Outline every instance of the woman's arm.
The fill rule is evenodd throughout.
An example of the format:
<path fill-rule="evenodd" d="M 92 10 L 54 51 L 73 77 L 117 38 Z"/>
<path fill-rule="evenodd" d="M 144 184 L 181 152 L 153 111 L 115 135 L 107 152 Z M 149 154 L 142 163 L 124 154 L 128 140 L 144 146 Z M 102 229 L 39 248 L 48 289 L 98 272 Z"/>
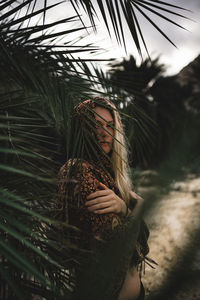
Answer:
<path fill-rule="evenodd" d="M 81 229 L 81 231 L 88 235 L 101 238 L 103 233 L 110 231 L 120 220 L 117 215 L 110 211 L 109 213 L 104 214 L 100 214 L 94 213 L 86 208 L 88 206 L 84 204 L 88 201 L 87 197 L 91 194 L 99 191 L 100 189 L 99 182 L 96 178 L 93 171 L 93 167 L 88 162 L 84 161 L 80 163 L 79 162 L 74 165 L 72 163 L 68 162 L 61 167 L 59 174 L 58 190 L 60 202 L 60 207 L 64 215 L 64 220 L 70 224 L 75 226 Z M 69 169 L 71 166 L 70 177 L 69 174 Z"/>
<path fill-rule="evenodd" d="M 129 214 L 131 213 L 137 217 L 137 215 L 138 217 L 140 213 L 144 202 L 144 199 L 135 193 L 136 192 L 130 191 L 130 195 L 132 199 L 136 200 L 135 203 L 134 208 L 132 209 L 128 208 Z"/>
<path fill-rule="evenodd" d="M 91 194 L 87 197 L 87 201 L 85 204 L 89 211 L 90 211 L 96 214 L 101 214 L 114 213 L 119 215 L 120 216 L 126 216 L 127 214 L 127 207 L 125 202 L 117 195 L 116 195 L 114 191 L 110 189 L 104 184 L 100 182 L 98 184 L 99 190 Z"/>
<path fill-rule="evenodd" d="M 122 200 L 119 196 L 115 194 L 113 190 L 109 189 L 105 184 L 99 183 L 99 188 L 102 190 L 99 190 L 89 195 L 85 204 L 89 211 L 94 213 L 95 214 L 99 214 L 114 213 L 119 215 L 120 216 L 125 217 L 129 215 L 129 214 L 133 212 L 136 217 L 140 212 L 143 202 L 143 198 L 142 198 L 134 192 L 132 190 L 130 193 L 131 198 L 135 200 L 136 200 L 133 211 L 128 207 L 124 200 Z"/>

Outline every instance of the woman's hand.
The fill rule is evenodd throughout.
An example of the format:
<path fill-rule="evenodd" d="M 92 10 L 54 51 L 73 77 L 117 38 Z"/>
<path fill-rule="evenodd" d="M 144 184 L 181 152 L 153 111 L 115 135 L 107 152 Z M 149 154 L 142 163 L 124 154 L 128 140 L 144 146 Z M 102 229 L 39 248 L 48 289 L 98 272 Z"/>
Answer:
<path fill-rule="evenodd" d="M 136 216 L 138 216 L 140 213 L 142 209 L 144 203 L 144 199 L 134 192 L 132 191 L 130 191 L 130 196 L 137 201 L 135 206 L 133 210 L 132 209 L 132 214 Z"/>
<path fill-rule="evenodd" d="M 85 202 L 85 204 L 88 208 L 89 211 L 94 213 L 97 214 L 114 213 L 118 214 L 125 217 L 127 209 L 126 204 L 120 197 L 119 197 L 110 189 L 107 186 L 100 182 L 98 186 L 102 189 L 90 194 L 87 198 L 88 201 Z"/>

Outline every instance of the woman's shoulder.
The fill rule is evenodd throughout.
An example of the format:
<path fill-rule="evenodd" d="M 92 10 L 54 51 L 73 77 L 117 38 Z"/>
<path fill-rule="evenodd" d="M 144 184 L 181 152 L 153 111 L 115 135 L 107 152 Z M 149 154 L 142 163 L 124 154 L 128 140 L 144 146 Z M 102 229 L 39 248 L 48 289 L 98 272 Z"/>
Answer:
<path fill-rule="evenodd" d="M 59 171 L 59 175 L 66 175 L 70 173 L 71 172 L 75 172 L 88 171 L 94 168 L 92 164 L 88 161 L 83 159 L 77 158 L 70 158 L 62 165 Z"/>
<path fill-rule="evenodd" d="M 70 159 L 66 161 L 66 163 L 62 166 L 65 166 L 65 168 L 75 167 L 80 168 L 84 168 L 93 167 L 93 165 L 88 161 L 84 159 L 76 158 L 70 158 Z"/>

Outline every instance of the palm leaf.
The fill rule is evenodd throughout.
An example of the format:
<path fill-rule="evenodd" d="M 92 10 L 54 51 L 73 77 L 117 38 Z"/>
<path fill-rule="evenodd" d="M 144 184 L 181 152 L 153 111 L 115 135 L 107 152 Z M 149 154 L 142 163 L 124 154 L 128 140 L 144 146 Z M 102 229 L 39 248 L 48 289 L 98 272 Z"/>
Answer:
<path fill-rule="evenodd" d="M 1 185 L 9 191 L 15 191 L 6 196 L 1 195 L 1 203 L 2 209 L 0 228 L 1 236 L 6 237 L 1 240 L 1 254 L 9 272 L 12 276 L 13 280 L 8 283 L 9 278 L 6 273 L 1 272 L 1 290 L 12 297 L 16 296 L 30 299 L 31 294 L 40 295 L 51 299 L 56 294 L 57 299 L 62 299 L 62 293 L 70 297 L 72 289 L 71 284 L 73 280 L 66 271 L 72 259 L 69 255 L 70 243 L 63 239 L 62 245 L 63 253 L 60 263 L 56 262 L 60 256 L 61 246 L 55 229 L 58 223 L 45 217 L 43 213 L 53 216 L 55 200 L 51 197 L 56 192 L 53 178 L 59 164 L 56 158 L 60 155 L 55 142 L 55 133 L 58 137 L 60 130 L 65 128 L 68 136 L 68 125 L 71 111 L 74 104 L 67 91 L 76 93 L 76 99 L 81 95 L 76 86 L 78 82 L 82 84 L 84 93 L 89 90 L 81 78 L 70 73 L 73 63 L 66 59 L 66 55 L 70 55 L 73 49 L 52 53 L 50 47 L 41 52 L 40 45 L 36 48 L 35 41 L 45 43 L 45 40 L 59 37 L 59 34 L 43 35 L 42 39 L 31 39 L 34 33 L 40 34 L 45 28 L 41 26 L 26 28 L 14 28 L 18 24 L 33 17 L 34 13 L 29 14 L 27 9 L 27 15 L 19 20 L 13 18 L 2 23 L 2 27 L 1 54 L 1 70 L 0 74 L 2 86 L 0 95 L 1 111 L 1 119 L 2 123 L 0 127 L 2 144 L 1 155 L 1 170 L 2 178 Z M 27 201 L 17 201 L 15 196 L 17 191 L 25 197 Z M 86 48 L 75 46 L 76 52 L 86 50 Z M 56 26 L 55 22 L 47 25 L 46 29 Z M 57 23 L 71 22 L 72 17 Z M 37 63 L 35 56 L 41 58 L 42 63 Z M 60 68 L 60 63 L 68 68 L 64 70 Z M 12 223 L 11 215 L 18 216 Z M 66 30 L 65 34 L 76 31 L 74 30 Z M 10 11 L 5 17 L 13 16 Z M 35 16 L 42 12 L 37 10 Z M 58 69 L 61 76 L 56 75 Z M 24 294 L 18 291 L 24 289 Z M 18 10 L 12 9 L 13 14 Z M 5 269 L 1 265 L 1 271 Z M 30 47 L 33 43 L 35 47 Z M 15 288 L 20 285 L 20 289 Z M 23 41 L 26 45 L 22 46 Z"/>
<path fill-rule="evenodd" d="M 61 3 L 57 3 L 57 4 L 52 5 L 43 9 L 38 10 L 29 14 L 17 19 L 13 18 L 11 21 L 7 21 L 5 24 L 1 24 L 1 29 L 5 29 L 7 27 L 14 26 L 17 24 L 19 24 L 19 28 L 15 29 L 15 32 L 19 32 L 19 31 L 24 30 L 24 31 L 28 29 L 35 29 L 30 27 L 26 28 L 21 28 L 21 30 L 20 29 L 21 25 L 25 20 L 29 20 L 33 17 L 42 13 L 49 9 L 51 9 L 56 6 L 60 4 Z M 0 21 L 5 19 L 13 12 L 11 11 L 6 14 L 2 15 L 2 16 L 0 19 Z M 44 25 L 40 27 L 43 29 L 53 26 L 53 24 L 51 25 Z M 23 3 L 23 6 L 28 4 L 27 3 L 33 2 L 31 1 L 33 0 L 28 0 L 27 2 Z M 14 11 L 17 11 L 21 8 L 21 4 L 20 6 L 15 8 Z M 63 20 L 60 20 L 58 23 L 63 23 Z M 58 22 L 54 22 L 56 23 Z"/>
<path fill-rule="evenodd" d="M 166 13 L 183 18 L 189 19 L 177 11 L 181 10 L 184 11 L 189 12 L 189 10 L 172 4 L 161 1 L 149 0 L 144 1 L 142 0 L 132 0 L 126 1 L 122 0 L 108 1 L 97 0 L 96 2 L 100 11 L 105 24 L 108 31 L 111 36 L 111 26 L 113 30 L 117 41 L 121 44 L 123 43 L 126 50 L 126 44 L 124 30 L 124 26 L 122 26 L 122 19 L 124 19 L 128 27 L 139 54 L 141 54 L 141 47 L 139 39 L 139 35 L 142 39 L 142 42 L 146 50 L 147 50 L 142 32 L 139 28 L 139 23 L 136 16 L 135 12 L 138 10 L 153 26 L 157 30 L 171 43 L 175 46 L 175 45 L 170 39 L 164 31 L 160 30 L 160 27 L 150 18 L 145 14 L 144 9 L 165 20 L 183 29 L 184 29 L 181 25 L 176 22 L 174 22 L 172 18 L 169 18 L 164 15 L 159 13 L 158 10 L 160 10 Z M 90 19 L 91 23 L 96 31 L 95 20 L 96 15 L 92 1 L 80 0 L 75 2 L 71 0 L 70 2 L 75 9 L 79 18 L 81 18 L 79 12 L 82 7 L 87 13 Z M 174 10 L 167 9 L 166 7 L 172 8 Z"/>
<path fill-rule="evenodd" d="M 19 299 L 23 299 L 28 300 L 28 298 L 27 296 L 21 288 L 22 287 L 19 287 L 18 283 L 15 278 L 14 281 L 10 274 L 11 273 L 7 271 L 6 268 L 5 268 L 1 265 L 0 264 L 0 269 L 1 279 L 6 281 L 11 289 L 15 292 L 14 293 L 18 298 Z"/>

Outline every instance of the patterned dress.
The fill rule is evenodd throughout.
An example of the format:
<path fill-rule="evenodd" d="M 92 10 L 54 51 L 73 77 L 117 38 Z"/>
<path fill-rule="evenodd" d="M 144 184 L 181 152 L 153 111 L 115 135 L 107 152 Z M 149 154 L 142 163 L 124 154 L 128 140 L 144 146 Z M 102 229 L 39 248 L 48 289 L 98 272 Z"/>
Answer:
<path fill-rule="evenodd" d="M 124 279 L 128 269 L 134 266 L 140 269 L 146 258 L 149 248 L 147 242 L 149 234 L 148 228 L 143 221 L 136 221 L 131 215 L 125 218 L 112 213 L 97 215 L 89 211 L 85 205 L 88 195 L 97 190 L 99 182 L 103 183 L 110 189 L 120 196 L 119 190 L 116 186 L 114 179 L 114 175 L 110 167 L 110 173 L 105 171 L 105 166 L 108 171 L 108 162 L 89 162 L 85 160 L 81 161 L 77 160 L 68 160 L 61 168 L 59 173 L 58 190 L 59 211 L 60 215 L 59 219 L 80 229 L 80 234 L 68 236 L 79 248 L 93 250 L 103 254 L 104 256 L 109 255 L 113 258 L 112 251 L 116 252 L 116 257 L 117 263 L 115 263 L 116 269 L 110 272 L 109 286 L 104 287 L 105 292 L 104 299 L 116 299 L 123 284 Z M 132 199 L 129 207 L 133 209 L 137 200 Z M 110 246 L 109 241 L 114 241 L 115 245 L 110 248 L 113 250 L 106 252 Z M 129 239 L 128 247 L 124 247 L 124 244 L 127 243 L 127 235 Z M 93 277 L 89 279 L 94 280 Z M 117 254 L 117 249 L 119 253 Z"/>

